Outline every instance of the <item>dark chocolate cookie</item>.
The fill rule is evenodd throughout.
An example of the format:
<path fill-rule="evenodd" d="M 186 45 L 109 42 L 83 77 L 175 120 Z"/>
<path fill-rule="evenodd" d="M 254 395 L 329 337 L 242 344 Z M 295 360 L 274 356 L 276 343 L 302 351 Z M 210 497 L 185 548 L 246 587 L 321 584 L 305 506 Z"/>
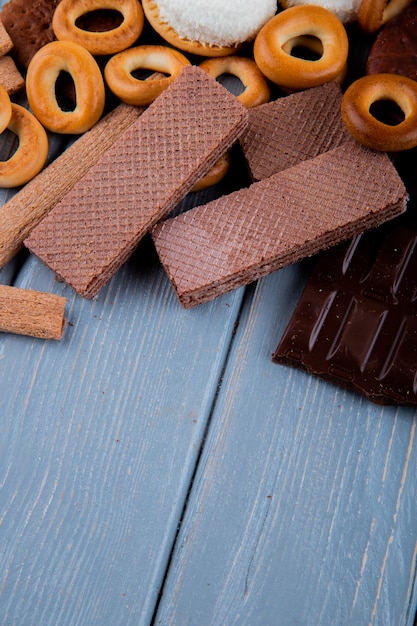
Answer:
<path fill-rule="evenodd" d="M 417 81 L 417 4 L 413 3 L 398 16 L 386 24 L 376 38 L 368 57 L 366 69 L 366 74 L 392 73 L 406 76 Z"/>

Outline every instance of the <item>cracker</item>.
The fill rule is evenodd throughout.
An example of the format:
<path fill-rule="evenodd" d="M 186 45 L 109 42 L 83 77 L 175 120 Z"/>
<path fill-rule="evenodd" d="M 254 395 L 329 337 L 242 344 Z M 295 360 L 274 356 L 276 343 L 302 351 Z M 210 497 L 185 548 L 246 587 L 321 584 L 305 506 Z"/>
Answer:
<path fill-rule="evenodd" d="M 0 56 L 3 56 L 7 54 L 11 50 L 13 46 L 13 42 L 6 30 L 3 23 L 1 19 L 0 20 Z"/>
<path fill-rule="evenodd" d="M 48 43 L 55 40 L 55 36 L 52 29 L 52 19 L 54 11 L 60 0 L 38 0 L 34 3 L 27 0 L 11 0 L 4 5 L 0 14 L 5 28 L 13 43 L 13 49 L 11 53 L 18 66 L 26 69 L 30 61 L 36 52 L 42 47 Z"/>
<path fill-rule="evenodd" d="M 93 297 L 128 258 L 144 235 L 156 222 L 169 214 L 195 184 L 237 139 L 247 124 L 247 111 L 236 98 L 200 68 L 191 65 L 186 67 L 166 91 L 161 94 L 143 114 L 100 159 L 33 231 L 25 242 L 27 247 L 84 297 Z"/>
<path fill-rule="evenodd" d="M 182 305 L 186 308 L 210 300 L 231 290 L 249 283 L 284 266 L 316 253 L 358 233 L 371 228 L 404 212 L 406 208 L 407 195 L 404 185 L 386 154 L 373 152 L 354 142 L 350 142 L 238 191 L 186 212 L 157 225 L 152 234 L 156 249 Z"/>

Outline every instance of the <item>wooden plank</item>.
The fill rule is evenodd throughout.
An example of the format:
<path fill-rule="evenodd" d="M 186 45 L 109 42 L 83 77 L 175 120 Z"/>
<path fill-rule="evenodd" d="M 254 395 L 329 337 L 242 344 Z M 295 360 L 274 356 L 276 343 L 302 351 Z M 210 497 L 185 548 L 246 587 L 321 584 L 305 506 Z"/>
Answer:
<path fill-rule="evenodd" d="M 17 259 L 15 258 L 4 266 L 4 267 L 0 269 L 0 284 L 8 285 L 12 283 L 13 279 L 16 269 Z"/>
<path fill-rule="evenodd" d="M 272 363 L 270 358 L 297 298 L 300 268 L 292 266 L 261 281 L 245 306 L 238 328 L 177 543 L 155 623 L 181 626 L 185 624 L 213 625 L 288 626 L 296 624 L 346 624 L 411 625 L 415 612 L 417 508 L 416 500 L 417 462 L 416 412 L 408 408 L 383 408 L 299 371 Z"/>
<path fill-rule="evenodd" d="M 61 342 L 51 342 L 13 335 L 0 335 L 0 478 L 2 490 L 0 511 L 0 624 L 88 625 L 149 624 L 159 592 L 234 327 L 243 295 L 241 291 L 188 313 L 180 307 L 148 241 L 94 301 L 85 301 L 78 297 L 35 258 L 30 256 L 14 284 L 63 295 L 69 299 L 66 312 L 67 324 Z"/>

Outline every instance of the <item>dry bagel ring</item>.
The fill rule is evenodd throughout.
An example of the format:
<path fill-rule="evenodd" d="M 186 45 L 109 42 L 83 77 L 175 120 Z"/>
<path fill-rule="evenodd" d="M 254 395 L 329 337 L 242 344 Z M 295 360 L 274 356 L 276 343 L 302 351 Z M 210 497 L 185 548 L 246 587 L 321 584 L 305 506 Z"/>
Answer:
<path fill-rule="evenodd" d="M 413 0 L 362 0 L 359 8 L 358 17 L 358 21 L 359 25 L 364 32 L 371 33 L 375 32 L 381 28 L 386 23 L 403 11 L 408 6 L 412 3 Z"/>
<path fill-rule="evenodd" d="M 343 72 L 346 65 L 348 50 L 348 38 L 344 27 L 338 18 L 329 11 L 319 6 L 311 5 L 290 7 L 279 13 L 262 27 L 255 40 L 254 47 L 254 58 L 262 73 L 273 82 L 287 89 L 304 89 L 320 85 L 336 79 Z M 292 41 L 296 44 L 300 41 L 300 37 L 321 41 L 322 53 L 319 59 L 315 60 L 302 59 L 291 55 Z"/>
<path fill-rule="evenodd" d="M 198 192 L 210 187 L 216 184 L 222 180 L 228 171 L 230 167 L 230 157 L 229 152 L 225 152 L 218 160 L 205 175 L 200 180 L 195 183 L 190 192 Z"/>
<path fill-rule="evenodd" d="M 161 93 L 166 89 L 186 65 L 190 65 L 189 60 L 180 52 L 166 46 L 158 45 L 145 45 L 127 49 L 113 56 L 108 62 L 104 71 L 105 80 L 112 92 L 127 104 L 138 106 L 145 106 L 149 104 Z M 131 72 L 139 69 L 151 70 L 170 75 L 160 78 L 155 78 L 145 81 L 136 79 Z"/>
<path fill-rule="evenodd" d="M 58 40 L 72 41 L 81 45 L 94 55 L 101 55 L 114 54 L 127 48 L 135 42 L 141 33 L 144 25 L 144 13 L 138 0 L 61 0 L 54 13 L 52 21 L 52 28 Z M 121 13 L 124 19 L 120 26 L 111 30 L 102 32 L 92 32 L 81 29 L 76 26 L 76 20 L 85 14 L 99 9 L 110 9 Z"/>
<path fill-rule="evenodd" d="M 19 140 L 19 144 L 13 155 L 6 161 L 0 161 L 0 187 L 8 188 L 20 186 L 24 184 L 34 177 L 43 167 L 46 161 L 48 150 L 48 140 L 46 132 L 35 116 L 22 106 L 16 104 L 12 104 L 12 115 L 7 128 L 11 131 L 16 134 Z"/>
<path fill-rule="evenodd" d="M 323 49 L 321 42 L 317 39 L 313 37 L 305 36 L 299 36 L 289 41 L 282 46 L 283 51 L 291 55 L 293 49 L 298 46 L 314 53 L 319 57 L 322 55 Z M 348 71 L 347 63 L 345 63 L 340 72 L 333 80 L 337 83 L 341 85 L 344 81 L 347 75 L 347 69 Z M 283 89 L 287 92 L 296 91 L 298 90 L 292 89 Z"/>
<path fill-rule="evenodd" d="M 93 56 L 84 48 L 78 44 L 71 42 L 55 41 L 44 46 L 33 57 L 29 65 L 26 78 L 26 86 L 28 101 L 32 111 L 45 128 L 58 133 L 82 133 L 88 130 L 98 121 L 103 111 L 105 100 L 105 93 L 104 82 L 99 68 Z M 58 104 L 55 92 L 56 81 L 61 71 L 69 73 L 74 81 L 76 96 L 76 104 L 74 109 L 70 111 L 63 111 Z"/>
<path fill-rule="evenodd" d="M 212 78 L 216 79 L 223 74 L 230 74 L 236 76 L 243 84 L 245 88 L 237 97 L 245 107 L 251 107 L 268 102 L 270 98 L 270 90 L 267 82 L 264 76 L 256 64 L 252 59 L 238 56 L 213 58 L 203 61 L 199 66 L 207 72 Z"/>
<path fill-rule="evenodd" d="M 4 131 L 7 127 L 11 119 L 12 115 L 12 106 L 9 94 L 4 87 L 0 83 L 0 133 Z"/>
<path fill-rule="evenodd" d="M 391 74 L 375 74 L 358 79 L 350 85 L 343 96 L 341 108 L 342 119 L 351 134 L 360 142 L 373 149 L 383 151 L 401 151 L 417 146 L 417 82 L 403 76 Z M 373 116 L 370 111 L 371 104 L 383 100 L 394 101 L 404 114 L 404 120 L 398 124 L 394 125 L 385 124 Z"/>

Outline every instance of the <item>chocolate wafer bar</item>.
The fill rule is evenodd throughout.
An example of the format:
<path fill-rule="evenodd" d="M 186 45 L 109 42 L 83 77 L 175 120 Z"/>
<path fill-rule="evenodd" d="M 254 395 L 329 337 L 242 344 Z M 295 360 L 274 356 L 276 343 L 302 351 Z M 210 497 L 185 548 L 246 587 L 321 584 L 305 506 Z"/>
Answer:
<path fill-rule="evenodd" d="M 358 233 L 389 220 L 405 211 L 408 196 L 405 187 L 387 155 L 371 151 L 355 142 L 350 142 L 238 191 L 186 212 L 157 225 L 153 231 L 153 239 L 160 258 L 182 304 L 186 308 L 207 301 L 233 289 L 249 283 L 279 268 L 316 253 Z"/>
<path fill-rule="evenodd" d="M 339 86 L 335 83 L 328 83 L 321 86 L 290 95 L 250 109 L 248 126 L 239 141 L 248 165 L 249 172 L 253 181 L 257 181 L 267 178 L 276 173 L 335 148 L 352 139 L 342 121 L 340 113 L 342 94 Z"/>
<path fill-rule="evenodd" d="M 331 382 L 363 394 L 375 403 L 417 405 L 417 225 L 409 226 L 400 218 L 393 223 L 357 237 L 351 242 L 339 246 L 320 255 L 317 263 L 273 357 L 274 362 L 297 367 Z"/>
<path fill-rule="evenodd" d="M 95 124 L 90 130 L 83 134 L 37 175 L 25 185 L 0 208 L 0 269 L 13 258 L 23 246 L 24 240 L 49 212 L 84 175 L 99 158 L 142 113 L 144 109 L 121 103 L 114 109 Z"/>
<path fill-rule="evenodd" d="M 199 179 L 237 139 L 247 124 L 247 111 L 235 97 L 197 66 L 187 66 L 169 88 L 158 97 L 143 114 L 97 162 L 31 233 L 25 242 L 26 246 L 85 298 L 94 296 L 131 254 L 143 236 L 156 222 L 170 213 Z"/>

